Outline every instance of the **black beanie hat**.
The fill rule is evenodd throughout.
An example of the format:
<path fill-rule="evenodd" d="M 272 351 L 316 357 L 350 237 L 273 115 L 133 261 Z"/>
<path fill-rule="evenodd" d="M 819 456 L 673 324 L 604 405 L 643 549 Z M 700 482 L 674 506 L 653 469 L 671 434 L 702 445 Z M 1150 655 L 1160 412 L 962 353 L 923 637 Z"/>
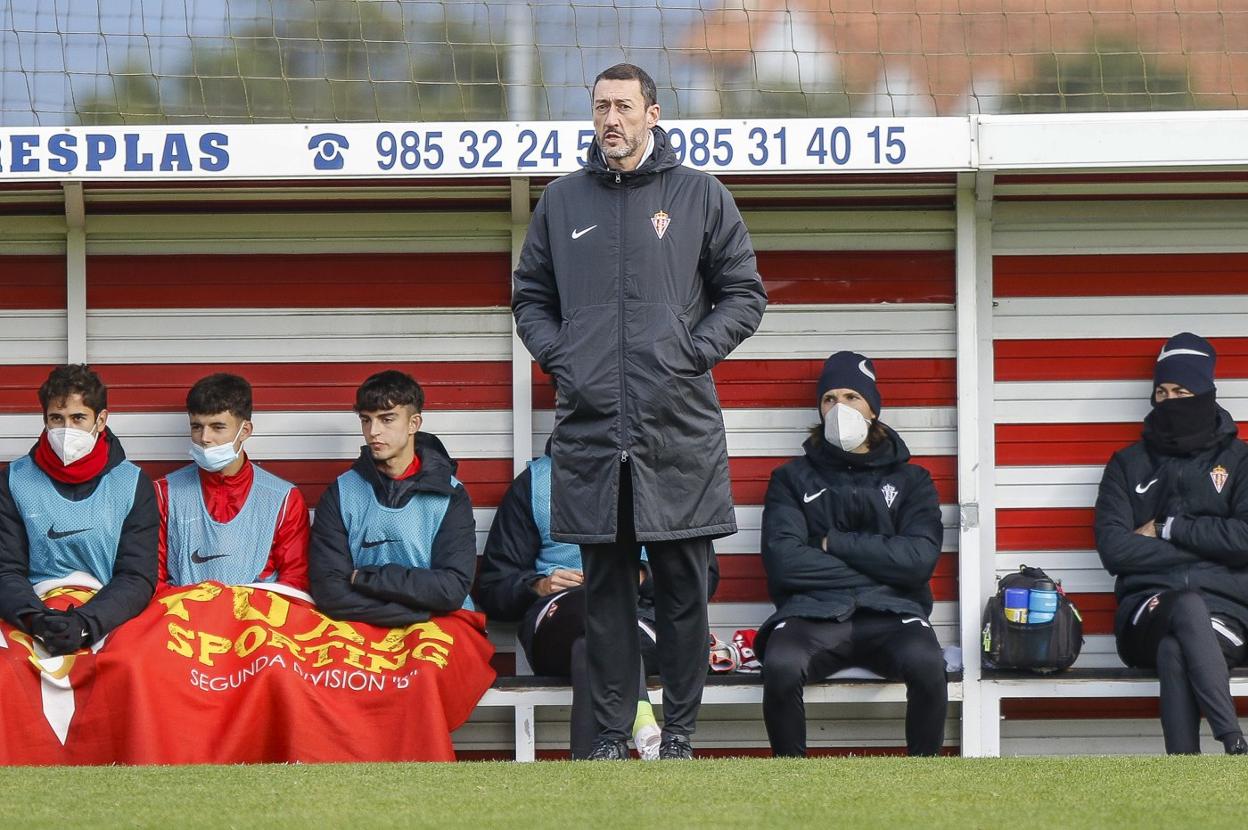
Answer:
<path fill-rule="evenodd" d="M 1162 383 L 1173 383 L 1183 387 L 1197 396 L 1215 390 L 1214 369 L 1216 361 L 1216 351 L 1206 339 L 1189 332 L 1183 332 L 1170 338 L 1160 351 L 1154 368 L 1154 389 Z"/>
<path fill-rule="evenodd" d="M 846 388 L 855 390 L 865 399 L 876 416 L 880 415 L 881 401 L 876 382 L 876 374 L 872 361 L 861 354 L 847 351 L 833 353 L 825 362 L 818 381 L 816 407 L 820 407 L 824 394 L 831 389 Z"/>

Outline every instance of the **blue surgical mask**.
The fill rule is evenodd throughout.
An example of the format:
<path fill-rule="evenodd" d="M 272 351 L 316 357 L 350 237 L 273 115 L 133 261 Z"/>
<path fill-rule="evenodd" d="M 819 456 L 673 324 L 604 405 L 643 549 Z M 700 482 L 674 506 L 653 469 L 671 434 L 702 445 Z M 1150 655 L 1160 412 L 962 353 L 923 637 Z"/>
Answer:
<path fill-rule="evenodd" d="M 190 456 L 199 467 L 208 472 L 219 472 L 234 463 L 239 457 L 241 445 L 236 449 L 235 444 L 241 436 L 242 425 L 239 432 L 231 442 L 210 447 L 203 447 L 193 441 L 190 446 Z"/>

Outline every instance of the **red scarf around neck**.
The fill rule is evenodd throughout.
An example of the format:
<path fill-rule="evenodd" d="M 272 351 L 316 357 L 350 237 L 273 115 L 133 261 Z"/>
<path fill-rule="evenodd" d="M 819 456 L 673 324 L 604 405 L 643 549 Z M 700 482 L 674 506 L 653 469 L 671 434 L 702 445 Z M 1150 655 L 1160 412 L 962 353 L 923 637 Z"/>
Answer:
<path fill-rule="evenodd" d="M 46 429 L 41 435 L 35 453 L 34 459 L 39 468 L 52 478 L 63 483 L 74 485 L 86 482 L 100 475 L 106 466 L 109 456 L 110 433 L 106 429 L 99 437 L 90 453 L 72 464 L 64 465 L 51 446 Z"/>

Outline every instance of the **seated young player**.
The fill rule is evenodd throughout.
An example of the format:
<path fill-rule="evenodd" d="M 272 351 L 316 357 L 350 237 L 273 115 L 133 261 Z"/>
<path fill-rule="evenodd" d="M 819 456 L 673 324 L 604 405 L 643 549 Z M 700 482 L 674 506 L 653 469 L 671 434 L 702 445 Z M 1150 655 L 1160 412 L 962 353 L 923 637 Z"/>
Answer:
<path fill-rule="evenodd" d="M 1229 686 L 1228 667 L 1244 664 L 1248 651 L 1248 449 L 1239 438 L 1235 419 L 1217 403 L 1214 376 L 1216 353 L 1207 339 L 1183 332 L 1167 340 L 1154 365 L 1152 409 L 1144 420 L 1141 440 L 1115 453 L 1104 470 L 1095 509 L 1096 545 L 1103 564 L 1116 578 L 1117 611 L 1114 626 L 1119 654 L 1128 665 L 1156 669 L 1160 682 L 1160 714 L 1166 752 L 1174 755 L 1200 752 L 1199 729 L 1202 714 L 1228 754 L 1248 754 Z"/>
<path fill-rule="evenodd" d="M 357 390 L 355 408 L 366 444 L 351 468 L 326 490 L 316 510 L 309 550 L 310 593 L 320 610 L 331 617 L 393 627 L 426 620 L 432 615 L 473 607 L 468 595 L 476 567 L 475 525 L 469 495 L 454 475 L 457 467 L 436 435 L 420 432 L 424 395 L 417 381 L 402 372 L 391 370 L 371 375 Z"/>
<path fill-rule="evenodd" d="M 194 462 L 156 482 L 157 501 L 161 516 L 159 547 L 159 578 L 162 583 L 185 585 L 211 580 L 233 585 L 261 582 L 277 582 L 307 591 L 308 510 L 299 489 L 252 463 L 243 448 L 252 431 L 252 387 L 238 375 L 219 373 L 198 380 L 187 394 L 186 404 L 190 427 L 190 454 Z"/>
<path fill-rule="evenodd" d="M 143 610 L 153 595 L 157 573 L 157 540 L 159 519 L 152 483 L 127 457 L 120 441 L 108 427 L 107 387 L 87 365 L 69 365 L 55 368 L 38 391 L 45 429 L 29 453 L 13 461 L 0 475 L 0 617 L 39 639 L 49 655 L 66 655 L 94 643 Z M 48 608 L 33 589 L 39 583 L 68 577 L 76 572 L 88 574 L 104 586 L 80 606 L 59 611 Z"/>
<path fill-rule="evenodd" d="M 838 352 L 827 359 L 818 382 L 816 399 L 821 421 L 803 445 L 804 455 L 776 469 L 770 479 L 763 513 L 762 552 L 770 593 L 778 610 L 762 625 L 754 645 L 763 665 L 764 719 L 772 749 L 777 756 L 804 756 L 807 748 L 803 686 L 851 665 L 904 681 L 907 689 L 905 736 L 909 755 L 937 755 L 941 749 L 948 702 L 943 652 L 928 620 L 933 604 L 928 583 L 940 554 L 942 529 L 937 492 L 927 471 L 912 462 L 903 439 L 878 419 L 881 403 L 872 362 L 858 353 Z"/>
<path fill-rule="evenodd" d="M 585 597 L 580 546 L 555 541 L 550 536 L 551 459 L 547 453 L 533 461 L 512 483 L 499 506 L 485 548 L 476 594 L 489 618 L 520 622 L 518 636 L 531 667 L 540 675 L 570 676 L 572 682 L 571 753 L 573 759 L 588 759 L 599 730 L 590 702 L 585 634 Z M 657 672 L 654 624 L 653 595 L 643 569 L 638 610 L 638 634 L 645 671 L 639 670 L 637 714 L 633 727 L 634 744 L 643 760 L 657 760 L 662 736 L 645 689 L 645 674 Z M 713 556 L 709 584 L 713 594 L 718 575 L 716 562 Z"/>

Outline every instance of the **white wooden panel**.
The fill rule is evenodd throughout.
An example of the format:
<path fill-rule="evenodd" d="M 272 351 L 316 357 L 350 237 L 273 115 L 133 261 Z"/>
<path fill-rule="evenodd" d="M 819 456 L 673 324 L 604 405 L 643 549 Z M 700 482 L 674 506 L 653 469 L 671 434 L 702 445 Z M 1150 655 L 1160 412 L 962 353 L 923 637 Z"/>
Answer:
<path fill-rule="evenodd" d="M 729 453 L 733 456 L 772 456 L 785 457 L 798 455 L 807 431 L 817 420 L 813 406 L 808 409 L 727 409 L 723 410 Z M 881 418 L 900 433 L 914 456 L 949 455 L 956 453 L 956 410 L 951 407 L 908 407 L 890 408 L 886 406 Z M 554 414 L 552 410 L 534 410 L 534 456 L 542 452 L 553 428 Z"/>
<path fill-rule="evenodd" d="M 1086 508 L 1094 506 L 1103 468 L 1099 466 L 1072 466 L 1045 467 L 997 467 L 997 504 L 1000 509 L 1021 508 Z"/>
<path fill-rule="evenodd" d="M 1051 576 L 1060 581 L 1066 591 L 1077 593 L 1111 593 L 1114 589 L 1114 579 L 1105 569 L 1097 553 L 1093 550 L 1033 550 L 1000 552 L 995 555 L 994 562 L 998 577 L 1014 572 L 1022 565 L 1042 568 Z"/>
<path fill-rule="evenodd" d="M 1154 296 L 1126 297 L 997 297 L 993 326 L 995 338 L 1002 339 L 1166 338 L 1185 328 L 1207 337 L 1239 337 L 1244 335 L 1244 315 L 1248 313 L 1248 295 L 1195 295 L 1161 298 Z M 1248 236 L 1246 228 L 1240 231 L 1240 236 Z"/>
<path fill-rule="evenodd" d="M 88 315 L 89 351 L 95 363 L 304 360 L 330 361 L 367 360 L 504 360 L 510 357 L 510 313 L 508 309 L 328 309 L 291 307 L 272 309 L 92 309 Z M 836 351 L 850 348 L 880 359 L 914 357 L 951 357 L 954 351 L 953 306 L 945 304 L 906 304 L 902 305 L 782 305 L 769 307 L 757 333 L 730 355 L 728 359 L 822 359 Z"/>
<path fill-rule="evenodd" d="M 905 303 L 897 304 L 770 305 L 757 332 L 730 355 L 729 359 L 824 359 L 836 350 L 852 350 L 868 355 L 875 359 L 953 357 L 956 347 L 954 331 L 955 315 L 952 304 Z"/>
<path fill-rule="evenodd" d="M 1117 654 L 1115 637 L 1111 634 L 1086 634 L 1084 640 L 1084 645 L 1074 667 L 1083 669 L 1122 668 L 1124 664 Z"/>
<path fill-rule="evenodd" d="M 953 211 L 911 210 L 746 210 L 742 214 L 756 250 L 804 251 L 809 250 L 951 250 L 955 240 Z"/>
<path fill-rule="evenodd" d="M 810 748 L 840 747 L 851 748 L 873 747 L 899 749 L 904 746 L 904 703 L 829 703 L 807 702 L 807 735 Z M 769 746 L 758 703 L 741 704 L 703 705 L 699 715 L 695 745 L 702 750 L 765 750 Z M 511 710 L 500 707 L 478 707 L 468 722 L 452 735 L 457 751 L 488 750 L 510 750 L 513 744 Z M 568 751 L 570 706 L 541 706 L 536 711 L 535 735 L 538 750 Z M 945 746 L 957 747 L 959 704 L 951 702 L 945 729 Z M 661 720 L 661 705 L 655 710 Z"/>
<path fill-rule="evenodd" d="M 196 213 L 92 214 L 88 208 L 86 223 L 89 255 L 112 254 L 178 254 L 331 253 L 456 252 L 510 251 L 510 218 L 507 212 L 460 211 L 414 212 L 325 212 L 200 214 Z"/>
<path fill-rule="evenodd" d="M 255 413 L 256 434 L 246 443 L 249 453 L 259 461 L 278 459 L 355 459 L 362 444 L 358 420 L 352 412 L 270 412 Z M 512 437 L 509 412 L 503 411 L 432 411 L 426 413 L 425 427 L 442 439 L 454 458 L 510 458 Z M 189 439 L 186 417 L 183 413 L 142 413 L 115 411 L 110 414 L 109 424 L 119 436 L 130 458 L 136 460 L 163 460 L 188 458 Z M 31 414 L 0 414 L 0 460 L 6 460 L 26 452 L 43 427 L 38 412 Z"/>
<path fill-rule="evenodd" d="M 1108 381 L 1001 382 L 993 385 L 997 423 L 1140 423 L 1151 409 L 1150 401 L 1152 386 L 1151 377 L 1143 380 Z M 1248 419 L 1248 380 L 1218 378 L 1218 403 L 1239 420 Z M 1242 317 L 1248 322 L 1248 309 Z"/>
<path fill-rule="evenodd" d="M 65 310 L 0 310 L 0 364 L 59 364 L 67 361 L 67 323 Z M 32 389 L 32 405 L 38 407 L 34 400 Z"/>
<path fill-rule="evenodd" d="M 509 310 L 444 309 L 289 309 L 96 309 L 88 311 L 88 352 L 93 363 L 152 363 L 312 361 L 417 361 L 510 360 L 511 340 Z"/>
<path fill-rule="evenodd" d="M 1066 755 L 1159 755 L 1165 752 L 1159 719 L 1107 719 L 1039 720 L 1005 720 L 1002 724 L 1001 756 Z M 1202 733 L 1201 741 L 1202 753 L 1219 756 L 1224 752 L 1221 743 Z"/>
<path fill-rule="evenodd" d="M 66 223 L 63 215 L 52 214 L 35 216 L 5 215 L 0 222 L 0 255 L 64 255 L 66 248 Z M 60 199 L 58 194 L 58 210 Z"/>
<path fill-rule="evenodd" d="M 357 456 L 362 443 L 357 419 L 352 412 L 297 412 L 263 411 L 255 414 L 256 433 L 248 442 L 248 450 L 258 459 L 350 459 Z M 512 435 L 508 410 L 431 410 L 425 413 L 424 429 L 441 437 L 455 458 L 510 458 Z M 796 456 L 814 409 L 809 413 L 803 410 L 725 410 L 730 453 L 737 456 Z M 138 460 L 180 459 L 186 456 L 188 440 L 185 415 L 179 412 L 139 413 L 116 410 L 109 421 L 123 441 L 130 456 Z M 953 408 L 901 408 L 886 411 L 886 420 L 900 431 L 915 455 L 945 455 L 954 453 Z M 32 414 L 0 414 L 0 459 L 25 452 L 42 427 L 36 403 L 32 402 Z M 553 413 L 547 410 L 535 412 L 534 456 L 541 453 L 553 424 Z"/>
<path fill-rule="evenodd" d="M 1159 204 L 1154 201 L 997 202 L 993 206 L 993 243 L 996 254 L 1038 254 L 1234 252 L 1248 250 L 1248 205 L 1241 200 L 1173 200 Z"/>

